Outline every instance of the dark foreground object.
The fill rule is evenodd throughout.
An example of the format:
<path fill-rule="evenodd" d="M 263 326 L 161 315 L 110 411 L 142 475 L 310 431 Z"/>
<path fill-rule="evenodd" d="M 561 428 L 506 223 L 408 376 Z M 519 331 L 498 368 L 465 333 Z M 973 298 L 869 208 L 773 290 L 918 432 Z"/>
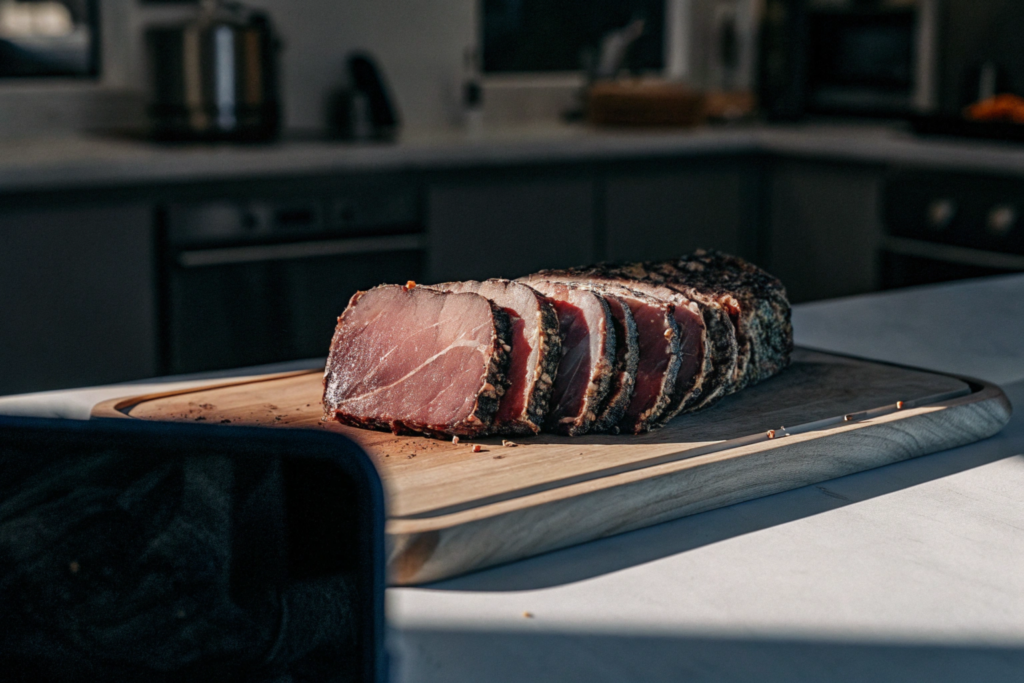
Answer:
<path fill-rule="evenodd" d="M 365 454 L 343 436 L 318 432 L 106 421 L 83 422 L 0 418 L 0 667 L 5 681 L 334 681 L 382 681 L 386 675 L 383 653 L 383 498 L 380 480 Z"/>

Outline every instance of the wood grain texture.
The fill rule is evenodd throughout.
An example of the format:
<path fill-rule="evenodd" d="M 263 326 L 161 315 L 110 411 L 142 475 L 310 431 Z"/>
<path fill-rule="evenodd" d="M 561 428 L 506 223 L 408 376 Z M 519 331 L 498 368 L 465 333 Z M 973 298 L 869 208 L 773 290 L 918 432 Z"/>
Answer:
<path fill-rule="evenodd" d="M 998 432 L 1010 418 L 1010 404 L 999 388 L 932 373 L 798 349 L 792 367 L 775 378 L 729 398 L 705 412 L 677 417 L 665 429 L 640 436 L 533 437 L 518 439 L 518 447 L 502 447 L 500 437 L 458 443 L 360 430 L 321 421 L 320 373 L 298 373 L 155 396 L 129 397 L 97 405 L 94 416 L 325 429 L 343 433 L 361 444 L 378 465 L 388 494 L 389 565 L 393 584 L 422 583 L 853 473 L 976 441 Z M 482 452 L 472 453 L 472 444 L 480 444 Z"/>

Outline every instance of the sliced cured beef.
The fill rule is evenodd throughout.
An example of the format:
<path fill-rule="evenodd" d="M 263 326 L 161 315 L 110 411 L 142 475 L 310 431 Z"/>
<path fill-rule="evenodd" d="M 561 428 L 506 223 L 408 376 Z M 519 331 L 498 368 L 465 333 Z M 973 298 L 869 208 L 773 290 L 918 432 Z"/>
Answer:
<path fill-rule="evenodd" d="M 353 426 L 389 430 L 397 434 L 419 433 L 431 436 L 477 436 L 486 433 L 498 408 L 499 396 L 507 389 L 506 371 L 509 363 L 510 321 L 502 309 L 480 295 L 469 293 L 446 293 L 423 287 L 382 286 L 354 295 L 337 323 L 325 371 L 323 401 L 325 416 Z"/>
<path fill-rule="evenodd" d="M 736 391 L 772 376 L 788 366 L 793 346 L 791 312 L 784 288 L 779 280 L 757 267 L 737 257 L 716 252 L 699 250 L 693 254 L 671 261 L 648 264 L 649 269 L 665 277 L 672 285 L 692 290 L 719 303 L 728 313 L 734 327 L 739 351 L 736 378 L 730 391 Z"/>
<path fill-rule="evenodd" d="M 710 345 L 712 338 L 708 333 L 721 331 L 720 317 L 686 297 L 680 290 L 665 283 L 663 276 L 653 280 L 647 271 L 639 267 L 600 264 L 593 266 L 560 270 L 547 270 L 525 278 L 528 283 L 546 278 L 583 285 L 591 284 L 616 285 L 632 289 L 674 305 L 673 315 L 682 333 L 680 356 L 681 363 L 674 386 L 665 409 L 659 418 L 659 423 L 663 424 L 700 401 L 710 392 L 717 392 L 724 365 L 735 361 L 735 350 L 729 355 L 717 357 Z"/>
<path fill-rule="evenodd" d="M 548 409 L 549 401 L 561 354 L 558 317 L 552 303 L 534 289 L 524 284 L 507 280 L 493 279 L 482 282 L 473 281 L 442 283 L 432 288 L 454 292 L 468 292 L 482 295 L 503 309 L 510 319 L 511 355 L 507 373 L 509 388 L 501 398 L 490 431 L 498 434 L 529 435 L 539 433 Z"/>
<path fill-rule="evenodd" d="M 673 280 L 647 263 L 633 263 L 619 266 L 604 265 L 595 267 L 634 282 L 632 286 L 653 294 L 665 290 L 670 290 L 683 300 L 697 305 L 689 309 L 702 317 L 706 335 L 708 363 L 700 394 L 691 396 L 681 404 L 676 404 L 664 419 L 670 419 L 681 412 L 696 410 L 707 407 L 734 391 L 740 378 L 739 367 L 741 356 L 734 326 L 724 306 L 713 296 L 704 291 Z"/>
<path fill-rule="evenodd" d="M 591 291 L 565 284 L 539 280 L 528 283 L 553 302 L 559 321 L 562 342 L 561 357 L 557 375 L 554 380 L 545 429 L 554 433 L 575 436 L 584 434 L 592 428 L 609 392 L 612 382 L 616 356 L 616 343 L 614 325 L 609 305 L 603 298 Z"/>
<path fill-rule="evenodd" d="M 612 381 L 608 394 L 592 428 L 596 432 L 606 432 L 618 426 L 633 396 L 640 353 L 637 325 L 629 305 L 624 299 L 609 293 L 600 293 L 609 306 L 614 326 L 616 342 L 616 358 Z"/>
<path fill-rule="evenodd" d="M 644 433 L 657 426 L 659 420 L 669 407 L 683 360 L 681 349 L 682 336 L 680 324 L 676 321 L 674 304 L 614 282 L 602 281 L 579 285 L 588 287 L 604 295 L 614 295 L 627 303 L 636 324 L 639 348 L 639 356 L 632 396 L 617 426 L 619 431 L 627 433 Z M 692 316 L 694 312 L 688 311 L 680 317 Z"/>

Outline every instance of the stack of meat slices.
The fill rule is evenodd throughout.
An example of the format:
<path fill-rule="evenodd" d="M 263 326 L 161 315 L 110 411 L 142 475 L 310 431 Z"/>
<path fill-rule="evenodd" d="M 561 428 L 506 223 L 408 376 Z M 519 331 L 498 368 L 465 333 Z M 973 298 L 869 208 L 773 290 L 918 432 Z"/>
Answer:
<path fill-rule="evenodd" d="M 355 295 L 338 322 L 325 373 L 324 414 L 350 425 L 435 436 L 532 435 L 542 430 L 571 437 L 594 432 L 639 434 L 658 428 L 681 413 L 702 409 L 743 388 L 772 376 L 788 366 L 793 343 L 789 304 L 781 281 L 736 256 L 703 250 L 669 261 L 547 270 L 514 281 L 454 282 L 427 287 L 386 285 Z"/>

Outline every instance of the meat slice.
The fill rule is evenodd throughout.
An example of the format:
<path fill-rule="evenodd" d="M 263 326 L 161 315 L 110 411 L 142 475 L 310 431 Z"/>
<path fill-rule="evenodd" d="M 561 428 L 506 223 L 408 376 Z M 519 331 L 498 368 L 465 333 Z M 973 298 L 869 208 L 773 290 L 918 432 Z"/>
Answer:
<path fill-rule="evenodd" d="M 772 376 L 788 366 L 793 346 L 791 311 L 783 285 L 778 279 L 755 266 L 737 257 L 713 251 L 699 250 L 693 254 L 671 261 L 647 264 L 650 270 L 663 276 L 674 286 L 690 289 L 718 302 L 728 313 L 734 326 L 739 350 L 736 378 L 730 390 L 737 391 L 750 384 L 754 384 Z"/>
<path fill-rule="evenodd" d="M 499 434 L 530 435 L 539 432 L 547 413 L 552 387 L 550 379 L 556 376 L 561 353 L 558 317 L 552 303 L 537 291 L 524 284 L 507 280 L 493 279 L 482 282 L 473 281 L 441 283 L 432 288 L 454 292 L 468 292 L 478 294 L 492 301 L 508 315 L 511 323 L 511 357 L 507 373 L 509 388 L 501 398 L 490 431 Z"/>
<path fill-rule="evenodd" d="M 616 345 L 615 367 L 608 394 L 592 428 L 596 432 L 606 432 L 618 426 L 633 396 L 640 353 L 637 325 L 629 305 L 624 299 L 609 293 L 601 293 L 609 307 L 615 331 Z"/>
<path fill-rule="evenodd" d="M 682 335 L 680 326 L 675 317 L 675 305 L 614 282 L 595 282 L 583 285 L 606 296 L 612 295 L 626 302 L 633 316 L 637 329 L 639 356 L 632 396 L 621 419 L 616 426 L 619 431 L 627 433 L 644 433 L 657 426 L 658 421 L 669 406 L 683 359 L 681 348 Z"/>
<path fill-rule="evenodd" d="M 616 343 L 614 325 L 609 305 L 603 298 L 593 292 L 569 285 L 538 280 L 529 282 L 531 286 L 553 301 L 559 320 L 562 342 L 561 357 L 557 374 L 554 380 L 548 415 L 545 422 L 545 429 L 554 433 L 575 436 L 584 434 L 592 428 L 610 390 L 616 358 Z"/>
<path fill-rule="evenodd" d="M 507 389 L 506 371 L 509 363 L 510 323 L 504 311 L 484 297 L 470 293 L 444 293 L 424 287 L 385 285 L 354 295 L 338 321 L 325 370 L 323 402 L 326 416 L 348 425 L 386 430 L 399 434 L 419 433 L 431 436 L 477 436 L 487 431 L 498 408 L 499 396 Z"/>
<path fill-rule="evenodd" d="M 673 317 L 680 331 L 680 365 L 664 408 L 656 419 L 663 424 L 702 399 L 708 390 L 717 391 L 716 385 L 722 373 L 722 360 L 716 361 L 709 343 L 709 321 L 714 325 L 710 330 L 719 331 L 719 316 L 700 307 L 681 292 L 665 283 L 663 277 L 657 281 L 639 276 L 630 269 L 606 264 L 561 270 L 546 270 L 520 279 L 528 283 L 546 280 L 573 283 L 583 286 L 595 286 L 620 287 L 640 292 L 672 306 Z M 735 359 L 735 351 L 731 357 Z"/>

